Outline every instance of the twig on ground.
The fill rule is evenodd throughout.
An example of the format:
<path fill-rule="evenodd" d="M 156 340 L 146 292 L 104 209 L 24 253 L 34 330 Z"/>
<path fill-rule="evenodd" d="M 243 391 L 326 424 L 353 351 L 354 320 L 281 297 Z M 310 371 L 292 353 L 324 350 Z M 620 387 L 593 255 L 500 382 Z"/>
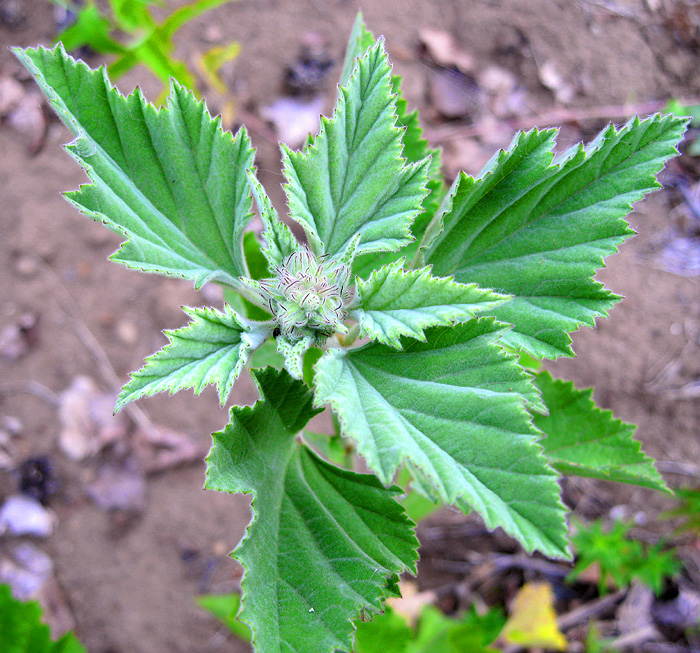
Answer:
<path fill-rule="evenodd" d="M 660 634 L 653 624 L 648 624 L 614 639 L 610 641 L 605 642 L 605 647 L 621 650 L 643 644 L 645 642 L 659 640 Z"/>
<path fill-rule="evenodd" d="M 548 126 L 598 119 L 625 119 L 637 114 L 649 114 L 663 110 L 667 103 L 667 99 L 642 103 L 622 105 L 606 105 L 594 107 L 573 109 L 557 108 L 536 115 L 524 116 L 502 121 L 502 125 L 515 131 Z M 425 129 L 425 136 L 432 145 L 440 144 L 457 136 L 463 137 L 480 136 L 485 132 L 490 132 L 493 127 L 482 122 L 463 126 L 446 125 Z M 700 104 L 700 98 L 694 97 L 681 100 L 681 104 L 686 105 Z"/>
<path fill-rule="evenodd" d="M 619 603 L 624 598 L 627 593 L 627 589 L 622 589 L 610 594 L 599 598 L 575 609 L 558 617 L 557 623 L 561 631 L 565 631 L 582 622 L 584 622 L 601 615 Z"/>
<path fill-rule="evenodd" d="M 106 353 L 81 316 L 81 311 L 74 299 L 54 270 L 43 258 L 32 252 L 30 253 L 40 267 L 50 278 L 54 287 L 57 291 L 56 302 L 61 310 L 73 325 L 75 334 L 93 359 L 104 382 L 110 390 L 117 394 L 121 386 L 121 382 Z M 145 412 L 135 405 L 128 405 L 123 409 L 136 425 L 145 430 L 152 427 L 152 422 Z"/>
<path fill-rule="evenodd" d="M 0 385 L 0 395 L 27 394 L 34 396 L 42 400 L 54 408 L 59 407 L 59 398 L 54 392 L 47 387 L 33 380 L 20 381 L 4 383 Z"/>

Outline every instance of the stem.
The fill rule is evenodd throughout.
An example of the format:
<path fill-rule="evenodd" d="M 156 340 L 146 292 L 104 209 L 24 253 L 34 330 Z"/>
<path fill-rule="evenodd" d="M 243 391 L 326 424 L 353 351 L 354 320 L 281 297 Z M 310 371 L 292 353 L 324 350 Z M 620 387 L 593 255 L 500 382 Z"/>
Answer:
<path fill-rule="evenodd" d="M 356 323 L 350 327 L 347 333 L 343 334 L 339 333 L 336 333 L 336 337 L 339 343 L 343 348 L 350 348 L 357 338 L 359 334 L 360 330 L 359 324 Z"/>
<path fill-rule="evenodd" d="M 231 280 L 228 285 L 230 285 L 232 289 L 254 305 L 266 311 L 269 311 L 269 306 L 267 302 L 262 296 L 259 291 L 259 285 L 257 281 L 243 277 Z"/>
<path fill-rule="evenodd" d="M 424 251 L 428 248 L 441 233 L 444 227 L 443 220 L 444 215 L 450 210 L 453 196 L 460 178 L 459 174 L 445 195 L 438 209 L 427 226 L 420 241 L 418 249 L 415 255 L 408 265 L 408 269 L 416 269 L 425 265 Z"/>

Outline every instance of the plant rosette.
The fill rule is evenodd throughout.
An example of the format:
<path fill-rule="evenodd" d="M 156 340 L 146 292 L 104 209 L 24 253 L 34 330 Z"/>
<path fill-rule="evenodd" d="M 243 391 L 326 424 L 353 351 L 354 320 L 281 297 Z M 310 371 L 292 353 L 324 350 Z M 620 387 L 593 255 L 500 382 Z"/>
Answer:
<path fill-rule="evenodd" d="M 635 429 L 594 406 L 590 393 L 520 363 L 573 355 L 569 333 L 606 315 L 620 298 L 592 278 L 631 233 L 625 218 L 634 203 L 659 186 L 656 178 L 685 132 L 685 119 L 657 115 L 606 128 L 594 141 L 554 155 L 556 129 L 517 133 L 510 147 L 497 153 L 476 178 L 461 173 L 448 189 L 441 178 L 439 152 L 427 147 L 415 112 L 409 113 L 380 38 L 376 41 L 359 16 L 352 31 L 333 116 L 322 119 L 320 131 L 300 152 L 281 147 L 289 217 L 304 230 L 303 244 L 279 217 L 255 174 L 254 155 L 245 129 L 229 134 L 192 93 L 173 81 L 167 106 L 156 110 L 137 90 L 126 98 L 113 88 L 105 74 L 69 57 L 61 47 L 15 50 L 75 137 L 66 149 L 92 180 L 66 196 L 80 211 L 126 238 L 112 259 L 132 269 L 227 286 L 229 304 L 219 308 L 185 308 L 190 324 L 166 333 L 170 343 L 150 357 L 125 385 L 115 407 L 158 392 L 216 386 L 223 405 L 242 371 L 249 370 L 261 395 L 256 405 L 231 408 L 229 424 L 215 434 L 207 463 L 206 488 L 253 494 L 251 524 L 233 555 L 245 568 L 240 619 L 251 627 L 254 647 L 264 653 L 351 650 L 356 617 L 381 612 L 384 599 L 398 593 L 397 575 L 416 570 L 418 540 L 399 500 L 405 491 L 394 484 L 399 470 L 412 477 L 411 487 L 437 502 L 480 513 L 489 529 L 501 527 L 528 550 L 568 559 L 566 509 L 560 498 L 560 474 L 582 475 L 666 490 L 664 482 L 633 436 Z M 369 473 L 360 474 L 323 459 L 310 444 L 321 437 L 304 431 L 308 420 L 330 406 L 338 432 L 364 459 Z M 283 365 L 250 369 L 268 347 L 277 347 Z M 247 233 L 254 201 L 263 221 L 262 237 Z"/>

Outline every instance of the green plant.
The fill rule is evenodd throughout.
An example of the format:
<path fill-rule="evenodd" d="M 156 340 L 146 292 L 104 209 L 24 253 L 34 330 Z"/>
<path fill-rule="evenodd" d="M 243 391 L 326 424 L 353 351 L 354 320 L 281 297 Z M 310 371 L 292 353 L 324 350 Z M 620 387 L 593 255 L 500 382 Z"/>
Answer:
<path fill-rule="evenodd" d="M 49 626 L 41 622 L 42 610 L 37 601 L 22 602 L 12 597 L 9 585 L 0 584 L 0 649 L 5 653 L 87 653 L 85 649 L 72 632 L 67 633 L 57 640 L 52 640 Z"/>
<path fill-rule="evenodd" d="M 218 594 L 203 595 L 196 598 L 198 605 L 208 611 L 225 624 L 229 631 L 242 640 L 250 642 L 251 638 L 250 628 L 236 618 L 240 608 L 240 594 L 236 593 L 230 593 L 228 594 Z"/>
<path fill-rule="evenodd" d="M 459 617 L 449 617 L 432 605 L 424 605 L 415 626 L 410 626 L 404 618 L 387 605 L 382 614 L 378 615 L 371 621 L 357 621 L 353 653 L 432 653 L 436 651 L 443 653 L 486 653 L 497 650 L 487 646 L 497 639 L 507 619 L 500 609 L 494 608 L 481 615 L 472 607 Z M 250 631 L 236 618 L 240 603 L 240 595 L 235 593 L 220 595 L 207 595 L 198 597 L 197 603 L 223 622 L 231 632 L 242 639 L 250 642 Z"/>
<path fill-rule="evenodd" d="M 676 575 L 680 569 L 680 563 L 674 549 L 665 550 L 666 544 L 662 540 L 651 546 L 631 538 L 628 534 L 633 525 L 620 521 L 614 523 L 610 529 L 605 529 L 601 520 L 585 526 L 577 524 L 577 532 L 570 538 L 578 560 L 569 576 L 569 580 L 575 580 L 591 565 L 596 564 L 600 567 L 599 590 L 600 594 L 605 594 L 610 579 L 617 588 L 628 586 L 635 579 L 643 583 L 653 590 L 657 595 L 661 594 L 665 580 Z"/>
<path fill-rule="evenodd" d="M 666 107 L 666 112 L 682 117 L 686 117 L 690 119 L 690 126 L 696 128 L 700 125 L 700 105 L 687 105 L 682 103 L 676 99 L 670 99 Z M 688 155 L 695 157 L 700 156 L 700 138 L 695 138 L 687 147 L 685 151 Z"/>
<path fill-rule="evenodd" d="M 689 487 L 675 489 L 674 494 L 678 501 L 678 505 L 669 511 L 662 513 L 661 517 L 668 518 L 680 518 L 681 522 L 675 532 L 690 532 L 696 535 L 700 535 L 700 489 Z"/>
<path fill-rule="evenodd" d="M 227 134 L 190 93 L 174 82 L 167 107 L 156 111 L 138 92 L 124 98 L 110 85 L 105 75 L 69 58 L 62 48 L 16 51 L 75 137 L 67 151 L 87 170 L 92 182 L 67 195 L 69 202 L 127 239 L 111 258 L 133 269 L 228 286 L 229 304 L 222 308 L 186 308 L 191 324 L 168 334 L 170 343 L 133 374 L 117 399 L 117 407 L 153 393 L 216 385 L 223 404 L 240 372 L 263 361 L 281 361 L 278 368 L 250 369 L 261 396 L 254 406 L 233 408 L 208 457 L 206 488 L 253 494 L 253 518 L 235 556 L 245 568 L 241 619 L 252 627 L 254 645 L 262 652 L 350 650 L 353 636 L 352 618 L 381 611 L 384 598 L 396 594 L 398 573 L 415 570 L 418 542 L 397 498 L 403 491 L 392 483 L 401 468 L 432 499 L 481 513 L 489 529 L 500 526 L 530 551 L 568 558 L 566 510 L 559 497 L 559 472 L 630 482 L 665 490 L 663 481 L 632 436 L 633 430 L 594 406 L 588 392 L 525 369 L 518 361 L 573 355 L 569 333 L 604 316 L 620 298 L 592 279 L 597 268 L 632 233 L 624 219 L 633 203 L 658 186 L 655 178 L 685 132 L 685 120 L 670 115 L 631 120 L 621 128 L 608 127 L 591 143 L 554 156 L 556 129 L 520 132 L 509 148 L 496 154 L 477 179 L 461 174 L 447 191 L 440 176 L 439 154 L 423 141 L 416 113 L 408 113 L 384 50 L 358 19 L 350 40 L 334 114 L 301 152 L 282 147 L 289 215 L 304 229 L 307 244 L 298 243 L 257 180 L 247 131 Z M 330 405 L 335 416 L 334 451 L 352 444 L 371 472 L 363 475 L 327 462 L 308 446 L 307 421 Z M 263 219 L 262 241 L 246 231 L 254 199 Z"/>
<path fill-rule="evenodd" d="M 95 0 L 87 0 L 83 5 L 67 0 L 51 0 L 75 12 L 76 20 L 58 35 L 57 39 L 69 52 L 87 45 L 97 53 L 114 55 L 115 59 L 108 65 L 108 73 L 112 79 L 116 79 L 141 63 L 167 86 L 171 77 L 188 88 L 197 89 L 196 77 L 185 62 L 175 57 L 173 37 L 178 30 L 201 14 L 233 0 L 197 0 L 176 9 L 161 22 L 157 22 L 150 7 L 161 4 L 161 0 L 109 0 L 107 10 Z M 236 42 L 213 48 L 201 57 L 201 67 L 208 81 L 220 91 L 224 90 L 217 71 L 224 63 L 236 57 L 241 48 Z"/>

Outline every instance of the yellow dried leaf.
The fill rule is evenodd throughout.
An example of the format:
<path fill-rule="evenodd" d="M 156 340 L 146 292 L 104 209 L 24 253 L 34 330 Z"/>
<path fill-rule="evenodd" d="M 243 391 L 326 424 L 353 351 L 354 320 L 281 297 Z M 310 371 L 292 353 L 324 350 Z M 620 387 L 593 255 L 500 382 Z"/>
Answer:
<path fill-rule="evenodd" d="M 556 615 L 553 605 L 553 595 L 551 585 L 545 582 L 538 583 L 527 583 L 520 589 L 513 602 L 510 616 L 501 633 L 501 637 L 510 643 L 526 647 L 540 647 L 563 651 L 567 649 L 567 640 L 558 628 L 556 621 Z"/>

